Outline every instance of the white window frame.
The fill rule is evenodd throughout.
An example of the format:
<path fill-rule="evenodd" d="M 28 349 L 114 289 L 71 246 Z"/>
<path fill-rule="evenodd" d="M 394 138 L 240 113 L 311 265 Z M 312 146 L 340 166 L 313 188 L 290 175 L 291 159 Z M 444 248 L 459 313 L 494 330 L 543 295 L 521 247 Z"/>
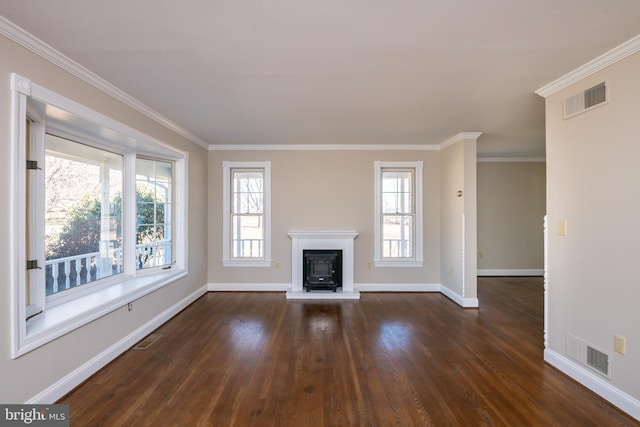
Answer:
<path fill-rule="evenodd" d="M 272 263 L 271 256 L 271 161 L 251 162 L 245 162 L 223 161 L 223 234 L 223 266 L 228 267 L 270 267 Z M 232 194 L 232 169 L 262 170 L 264 174 L 263 192 L 264 246 L 262 257 L 258 258 L 238 258 L 232 256 L 232 241 L 231 224 L 232 220 L 231 209 L 232 204 L 231 200 Z"/>
<path fill-rule="evenodd" d="M 375 211 L 374 216 L 374 236 L 375 240 L 374 249 L 374 265 L 377 267 L 422 267 L 424 262 L 423 257 L 423 161 L 401 162 L 374 161 L 374 177 L 375 181 L 374 186 L 374 207 Z M 414 233 L 414 249 L 412 258 L 405 258 L 383 257 L 382 252 L 383 227 L 382 218 L 382 174 L 383 169 L 412 169 L 414 173 L 415 184 L 414 189 L 415 216 Z"/>
<path fill-rule="evenodd" d="M 162 287 L 170 284 L 187 275 L 187 175 L 188 153 L 180 150 L 39 85 L 18 74 L 11 74 L 12 102 L 11 142 L 12 170 L 10 259 L 12 310 L 12 357 L 16 358 Z M 31 218 L 27 218 L 27 198 L 44 198 L 44 179 L 32 174 L 29 179 L 39 179 L 42 184 L 34 192 L 27 189 L 26 160 L 37 160 L 40 165 L 44 165 L 44 143 L 42 142 L 42 158 L 27 158 L 27 118 L 34 121 L 30 127 L 32 138 L 39 138 L 33 131 L 43 136 L 47 127 L 55 129 L 58 134 L 65 133 L 76 141 L 121 154 L 124 158 L 123 183 L 123 249 L 127 255 L 135 252 L 136 209 L 135 196 L 135 160 L 138 155 L 173 161 L 175 178 L 174 237 L 174 263 L 170 266 L 136 270 L 134 259 L 124 256 L 124 272 L 77 288 L 71 292 L 49 299 L 45 298 L 44 269 L 44 252 L 39 246 L 29 257 L 36 256 L 41 270 L 26 270 L 26 250 L 28 246 L 27 231 L 29 228 L 31 242 L 44 240 L 44 213 L 28 211 Z M 42 278 L 30 282 L 32 286 L 26 290 L 27 274 L 41 274 Z M 31 294 L 31 302 L 36 304 L 27 309 L 27 291 Z M 32 112 L 29 106 L 44 106 Z M 41 233 L 41 239 L 34 233 Z M 28 319 L 34 313 L 40 313 Z"/>

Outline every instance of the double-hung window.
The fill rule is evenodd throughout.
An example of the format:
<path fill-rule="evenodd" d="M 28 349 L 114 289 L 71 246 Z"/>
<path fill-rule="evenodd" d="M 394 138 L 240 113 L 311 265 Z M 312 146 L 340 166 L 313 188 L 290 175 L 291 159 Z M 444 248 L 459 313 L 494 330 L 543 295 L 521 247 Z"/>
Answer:
<path fill-rule="evenodd" d="M 21 76 L 12 75 L 13 104 L 12 142 L 14 147 L 13 174 L 15 183 L 12 200 L 12 259 L 14 311 L 13 318 L 13 357 L 18 356 L 178 279 L 186 274 L 186 153 L 40 86 Z"/>
<path fill-rule="evenodd" d="M 386 162 L 376 161 L 375 166 L 375 246 L 374 262 L 378 266 L 422 266 L 422 252 L 422 162 Z"/>
<path fill-rule="evenodd" d="M 223 162 L 223 235 L 223 265 L 228 266 L 270 266 L 270 162 Z"/>

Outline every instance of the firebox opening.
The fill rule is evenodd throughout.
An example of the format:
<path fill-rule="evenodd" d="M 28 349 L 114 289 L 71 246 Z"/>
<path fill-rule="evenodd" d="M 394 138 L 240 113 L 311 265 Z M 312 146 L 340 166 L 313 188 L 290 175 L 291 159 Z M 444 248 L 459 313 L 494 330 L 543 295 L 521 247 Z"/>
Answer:
<path fill-rule="evenodd" d="M 303 250 L 303 284 L 304 290 L 308 292 L 315 289 L 320 290 L 332 290 L 334 293 L 338 287 L 342 288 L 342 250 Z"/>

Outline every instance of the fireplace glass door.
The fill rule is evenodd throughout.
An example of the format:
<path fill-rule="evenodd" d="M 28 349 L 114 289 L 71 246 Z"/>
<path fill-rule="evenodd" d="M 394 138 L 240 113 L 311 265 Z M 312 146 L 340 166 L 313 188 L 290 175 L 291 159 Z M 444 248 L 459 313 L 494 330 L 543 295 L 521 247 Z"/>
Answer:
<path fill-rule="evenodd" d="M 303 286 L 306 292 L 313 290 L 331 290 L 335 292 L 337 288 L 342 286 L 342 250 L 303 250 L 304 263 L 303 280 Z"/>

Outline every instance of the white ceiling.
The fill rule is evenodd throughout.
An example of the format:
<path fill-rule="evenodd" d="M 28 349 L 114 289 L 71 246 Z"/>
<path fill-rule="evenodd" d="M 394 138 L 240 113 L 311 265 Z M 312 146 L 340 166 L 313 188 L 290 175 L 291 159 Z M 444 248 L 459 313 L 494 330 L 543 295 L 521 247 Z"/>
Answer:
<path fill-rule="evenodd" d="M 544 156 L 544 101 L 534 91 L 640 33 L 640 1 L 636 0 L 275 0 L 55 0 L 0 0 L 1 15 L 209 144 L 438 144 L 461 132 L 483 132 L 478 144 L 479 156 Z"/>

